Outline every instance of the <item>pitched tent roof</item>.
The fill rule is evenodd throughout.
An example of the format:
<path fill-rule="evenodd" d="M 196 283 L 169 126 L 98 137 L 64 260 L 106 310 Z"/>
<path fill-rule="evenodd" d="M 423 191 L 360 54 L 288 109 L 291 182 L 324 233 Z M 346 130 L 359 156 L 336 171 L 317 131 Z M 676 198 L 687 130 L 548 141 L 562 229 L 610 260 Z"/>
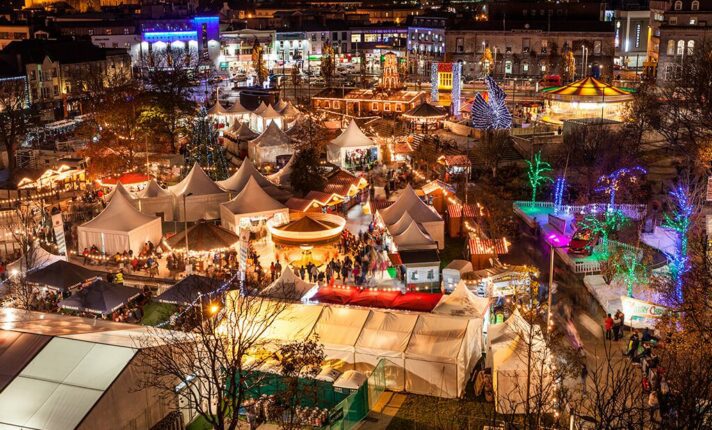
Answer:
<path fill-rule="evenodd" d="M 188 175 L 179 183 L 167 189 L 179 197 L 181 197 L 185 194 L 201 195 L 220 194 L 224 191 L 214 182 L 207 175 L 199 164 L 195 163 Z"/>
<path fill-rule="evenodd" d="M 204 252 L 219 249 L 229 248 L 239 241 L 239 237 L 230 231 L 209 222 L 202 221 L 197 223 L 189 228 L 176 234 L 167 240 L 168 245 L 174 249 L 183 249 L 185 246 L 185 234 L 188 233 L 188 245 L 191 251 Z"/>
<path fill-rule="evenodd" d="M 282 112 L 289 104 L 282 99 L 280 99 L 279 102 L 274 105 L 274 109 L 279 112 Z"/>
<path fill-rule="evenodd" d="M 295 274 L 293 270 L 288 266 L 284 268 L 284 269 L 280 277 L 273 282 L 260 293 L 260 295 L 267 297 L 297 301 L 299 300 L 316 285 L 305 281 Z"/>
<path fill-rule="evenodd" d="M 146 224 L 156 219 L 157 217 L 145 214 L 141 212 L 133 206 L 132 202 L 118 192 L 110 201 L 101 213 L 91 220 L 81 225 L 80 227 L 98 230 L 129 232 Z"/>
<path fill-rule="evenodd" d="M 99 279 L 76 292 L 71 296 L 59 302 L 59 307 L 84 312 L 88 312 L 106 315 L 120 308 L 139 295 L 141 290 L 134 288 L 112 283 Z"/>
<path fill-rule="evenodd" d="M 208 115 L 224 115 L 228 112 L 222 105 L 218 100 L 214 105 L 210 107 L 207 111 Z"/>
<path fill-rule="evenodd" d="M 274 185 L 256 169 L 251 161 L 247 158 L 243 160 L 243 161 L 240 167 L 233 175 L 226 179 L 221 181 L 217 181 L 218 185 L 225 190 L 237 192 L 241 192 L 247 184 L 250 178 L 254 178 L 261 187 L 268 187 Z"/>
<path fill-rule="evenodd" d="M 7 386 L 51 339 L 51 337 L 29 333 L 25 333 L 6 330 L 0 330 L 0 360 L 3 364 L 0 368 L 0 392 Z"/>
<path fill-rule="evenodd" d="M 134 198 L 129 191 L 125 188 L 121 182 L 118 182 L 114 189 L 111 192 L 107 197 L 109 201 L 118 193 L 123 195 L 124 197 L 130 201 L 134 199 Z"/>
<path fill-rule="evenodd" d="M 263 100 L 259 105 L 253 112 L 255 114 L 260 115 L 263 111 L 267 109 L 267 106 Z"/>
<path fill-rule="evenodd" d="M 237 139 L 242 140 L 251 140 L 259 136 L 258 134 L 251 130 L 246 122 L 240 122 L 236 121 L 231 128 L 230 131 Z"/>
<path fill-rule="evenodd" d="M 225 111 L 229 114 L 242 114 L 249 113 L 250 111 L 242 105 L 238 99 L 232 106 Z"/>
<path fill-rule="evenodd" d="M 249 176 L 247 183 L 236 197 L 222 205 L 234 214 L 242 214 L 266 212 L 285 208 L 285 206 L 278 202 L 267 193 L 258 183 L 254 176 Z"/>
<path fill-rule="evenodd" d="M 271 175 L 267 176 L 268 179 L 276 184 L 285 186 L 290 184 L 290 180 L 295 160 L 295 155 L 293 154 L 285 165 L 277 172 Z"/>
<path fill-rule="evenodd" d="M 155 179 L 151 179 L 147 186 L 137 194 L 138 198 L 147 198 L 166 197 L 170 197 L 172 196 L 171 192 L 163 188 L 157 183 Z"/>
<path fill-rule="evenodd" d="M 258 137 L 250 141 L 250 143 L 261 147 L 268 146 L 279 146 L 288 145 L 291 143 L 291 139 L 285 132 L 281 130 L 274 120 L 268 126 Z"/>
<path fill-rule="evenodd" d="M 97 277 L 97 273 L 78 265 L 63 260 L 59 260 L 45 267 L 27 274 L 27 282 L 43 285 L 58 290 L 65 291 L 68 289 L 92 278 Z"/>
<path fill-rule="evenodd" d="M 484 314 L 489 306 L 490 300 L 487 298 L 483 298 L 476 295 L 470 290 L 466 286 L 464 282 L 460 281 L 453 290 L 451 294 L 443 296 L 433 310 L 432 313 L 456 316 L 461 316 L 482 318 Z"/>
<path fill-rule="evenodd" d="M 414 249 L 418 249 L 437 248 L 437 244 L 426 234 L 422 231 L 414 221 L 411 221 L 410 225 L 400 234 L 394 237 L 393 240 L 399 250 Z"/>
<path fill-rule="evenodd" d="M 279 118 L 281 116 L 279 112 L 277 112 L 270 104 L 269 106 L 261 112 L 259 114 L 260 117 L 267 119 Z"/>
<path fill-rule="evenodd" d="M 397 201 L 388 207 L 377 211 L 386 225 L 390 225 L 396 222 L 407 211 L 414 220 L 419 223 L 438 221 L 442 221 L 442 218 L 437 213 L 430 209 L 428 205 L 421 200 L 409 184 L 404 191 L 399 197 Z"/>
<path fill-rule="evenodd" d="M 368 138 L 358 126 L 355 120 L 352 119 L 348 127 L 337 137 L 331 141 L 331 144 L 343 147 L 358 147 L 375 146 L 375 144 L 369 137 Z"/>
<path fill-rule="evenodd" d="M 392 237 L 402 234 L 413 222 L 412 218 L 406 210 L 396 222 L 391 225 L 387 226 L 387 230 Z"/>
<path fill-rule="evenodd" d="M 195 301 L 200 294 L 208 294 L 213 292 L 220 287 L 220 283 L 217 279 L 191 274 L 181 280 L 167 289 L 156 298 L 157 301 L 164 303 L 184 305 L 189 305 Z"/>
<path fill-rule="evenodd" d="M 288 102 L 287 106 L 282 110 L 280 112 L 284 118 L 292 118 L 296 117 L 301 114 L 301 110 L 300 112 L 291 102 Z"/>
<path fill-rule="evenodd" d="M 45 267 L 57 261 L 66 260 L 66 256 L 63 256 L 52 254 L 46 250 L 36 241 L 33 245 L 32 249 L 20 258 L 7 264 L 6 272 L 10 273 L 14 270 L 21 272 L 27 272 Z M 29 260 L 33 267 L 27 267 L 27 256 L 30 256 Z"/>

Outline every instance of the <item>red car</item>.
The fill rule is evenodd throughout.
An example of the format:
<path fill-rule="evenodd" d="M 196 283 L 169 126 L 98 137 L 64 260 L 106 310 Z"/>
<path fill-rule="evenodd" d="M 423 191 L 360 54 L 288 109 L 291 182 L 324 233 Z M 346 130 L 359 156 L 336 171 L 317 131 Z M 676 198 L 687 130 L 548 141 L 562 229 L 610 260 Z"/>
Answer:
<path fill-rule="evenodd" d="M 568 254 L 585 255 L 587 256 L 592 254 L 594 248 L 598 242 L 598 235 L 593 233 L 590 229 L 579 229 L 574 234 L 568 246 Z"/>

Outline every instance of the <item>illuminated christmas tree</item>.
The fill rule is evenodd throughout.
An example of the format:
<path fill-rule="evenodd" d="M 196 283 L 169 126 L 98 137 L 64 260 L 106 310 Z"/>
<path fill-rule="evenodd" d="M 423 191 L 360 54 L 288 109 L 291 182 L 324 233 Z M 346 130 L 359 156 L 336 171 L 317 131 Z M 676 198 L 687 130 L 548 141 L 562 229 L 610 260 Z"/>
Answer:
<path fill-rule="evenodd" d="M 189 169 L 196 161 L 213 180 L 222 180 L 228 178 L 228 163 L 224 154 L 224 149 L 218 141 L 218 134 L 212 122 L 207 115 L 207 111 L 203 106 L 200 110 L 195 120 L 193 132 L 191 140 L 186 146 L 185 157 Z"/>
<path fill-rule="evenodd" d="M 532 189 L 532 202 L 536 202 L 536 196 L 539 186 L 544 183 L 553 181 L 547 174 L 552 170 L 551 165 L 547 162 L 541 160 L 541 151 L 534 155 L 534 162 L 526 160 L 528 167 L 527 174 L 530 185 Z"/>

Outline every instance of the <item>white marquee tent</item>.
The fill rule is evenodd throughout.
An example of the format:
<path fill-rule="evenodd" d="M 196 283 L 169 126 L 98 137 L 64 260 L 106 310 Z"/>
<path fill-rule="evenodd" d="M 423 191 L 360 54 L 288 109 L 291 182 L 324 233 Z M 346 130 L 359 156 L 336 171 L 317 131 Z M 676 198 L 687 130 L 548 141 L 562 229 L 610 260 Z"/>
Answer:
<path fill-rule="evenodd" d="M 228 194 L 223 191 L 217 184 L 210 179 L 197 162 L 186 177 L 179 183 L 167 189 L 176 196 L 174 208 L 174 220 L 179 221 L 196 221 L 202 219 L 218 219 L 220 216 L 219 204 L 228 200 Z"/>
<path fill-rule="evenodd" d="M 337 137 L 330 142 L 327 146 L 327 158 L 329 162 L 341 166 L 346 165 L 345 159 L 348 152 L 352 150 L 370 150 L 374 149 L 378 152 L 378 146 L 373 140 L 366 136 L 353 119 L 348 127 Z M 380 152 L 377 156 L 380 160 Z"/>
<path fill-rule="evenodd" d="M 230 118 L 233 123 L 234 128 L 234 124 L 238 124 L 245 121 L 249 120 L 251 112 L 240 103 L 239 98 L 235 103 L 226 110 L 226 115 Z"/>
<path fill-rule="evenodd" d="M 109 254 L 131 250 L 137 253 L 145 242 L 150 240 L 154 243 L 158 243 L 162 236 L 162 224 L 160 218 L 142 213 L 122 194 L 116 193 L 103 211 L 93 219 L 83 224 L 78 227 L 78 249 L 81 250 L 95 245 L 103 252 Z"/>
<path fill-rule="evenodd" d="M 407 228 L 403 232 L 392 238 L 398 250 L 437 249 L 437 243 L 430 238 L 430 236 L 423 232 L 415 221 L 411 221 Z"/>
<path fill-rule="evenodd" d="M 170 191 L 162 188 L 153 178 L 144 189 L 137 193 L 137 198 L 138 208 L 142 213 L 161 217 L 165 221 L 174 221 L 174 204 L 175 197 Z"/>
<path fill-rule="evenodd" d="M 490 304 L 490 299 L 478 296 L 465 285 L 464 281 L 460 281 L 456 286 L 452 293 L 443 296 L 435 307 L 432 312 L 438 314 L 454 316 L 461 316 L 479 318 L 484 318 Z"/>
<path fill-rule="evenodd" d="M 291 139 L 287 134 L 282 131 L 277 123 L 271 122 L 258 137 L 248 142 L 248 152 L 249 158 L 253 160 L 256 164 L 271 163 L 276 163 L 278 156 L 293 154 L 293 148 L 291 144 Z"/>
<path fill-rule="evenodd" d="M 241 229 L 246 228 L 250 229 L 254 223 L 261 224 L 272 218 L 277 218 L 277 225 L 285 223 L 289 221 L 289 211 L 287 207 L 277 201 L 268 194 L 263 189 L 258 183 L 254 176 L 249 176 L 247 183 L 237 195 L 236 197 L 229 201 L 220 205 L 220 213 L 221 225 L 225 228 L 239 234 Z"/>
<path fill-rule="evenodd" d="M 429 236 L 438 243 L 438 248 L 443 250 L 444 244 L 444 221 L 441 216 L 419 198 L 409 184 L 396 201 L 390 206 L 386 208 L 378 210 L 377 214 L 383 224 L 387 227 L 397 223 L 406 212 L 409 214 L 411 219 L 422 226 Z"/>
<path fill-rule="evenodd" d="M 482 319 L 428 314 L 309 304 L 293 304 L 280 314 L 264 335 L 263 340 L 277 344 L 318 335 L 323 344 L 327 362 L 332 366 L 341 370 L 352 369 L 368 373 L 383 359 L 389 360 L 386 375 L 387 389 L 450 398 L 463 396 L 466 383 L 474 365 L 481 356 L 482 346 L 481 339 Z"/>
<path fill-rule="evenodd" d="M 284 201 L 288 198 L 289 193 L 278 188 L 255 168 L 254 164 L 247 158 L 242 163 L 237 171 L 231 176 L 224 180 L 216 182 L 220 187 L 232 196 L 236 195 L 244 189 L 250 178 L 254 178 L 264 191 L 273 198 L 279 201 Z"/>
<path fill-rule="evenodd" d="M 291 267 L 287 266 L 284 269 L 280 277 L 273 282 L 263 290 L 260 293 L 261 296 L 284 300 L 299 301 L 311 290 L 315 288 L 316 284 L 305 281 L 295 274 Z"/>

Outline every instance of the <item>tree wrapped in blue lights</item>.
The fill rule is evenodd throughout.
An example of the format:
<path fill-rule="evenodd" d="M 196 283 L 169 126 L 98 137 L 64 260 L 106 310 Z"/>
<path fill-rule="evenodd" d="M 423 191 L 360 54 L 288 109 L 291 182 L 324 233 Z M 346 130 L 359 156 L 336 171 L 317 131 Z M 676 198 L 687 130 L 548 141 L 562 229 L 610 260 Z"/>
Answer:
<path fill-rule="evenodd" d="M 536 202 L 536 196 L 539 186 L 547 182 L 551 182 L 553 181 L 547 174 L 552 170 L 551 166 L 548 162 L 541 160 L 541 152 L 538 152 L 534 157 L 533 161 L 526 160 L 528 167 L 527 174 L 530 185 L 532 189 L 532 202 Z"/>
<path fill-rule="evenodd" d="M 675 253 L 666 253 L 671 278 L 673 283 L 675 296 L 678 303 L 682 303 L 683 297 L 683 276 L 689 271 L 688 240 L 688 236 L 692 223 L 692 218 L 695 211 L 695 208 L 689 186 L 685 185 L 679 185 L 670 192 L 671 199 L 674 207 L 671 215 L 666 213 L 663 226 L 671 229 L 676 232 Z"/>
<path fill-rule="evenodd" d="M 486 76 L 485 81 L 488 88 L 488 99 L 486 102 L 480 93 L 477 93 L 471 109 L 471 123 L 473 128 L 483 130 L 508 129 L 512 127 L 512 116 L 505 103 L 506 93 L 500 88 L 492 77 Z"/>
<path fill-rule="evenodd" d="M 563 192 L 564 194 L 566 180 L 565 177 L 557 177 L 555 184 L 554 201 L 554 210 L 556 214 L 560 213 L 562 208 L 563 200 Z"/>
<path fill-rule="evenodd" d="M 639 166 L 636 166 L 631 168 L 621 168 L 607 175 L 602 176 L 598 179 L 598 183 L 595 191 L 609 194 L 610 198 L 610 207 L 615 204 L 616 193 L 621 185 L 624 183 L 635 183 L 637 180 L 639 175 L 644 175 L 648 172 L 643 168 Z"/>
<path fill-rule="evenodd" d="M 228 168 L 228 163 L 224 154 L 224 149 L 218 141 L 218 133 L 207 114 L 207 110 L 203 107 L 199 111 L 195 120 L 191 141 L 186 145 L 185 156 L 187 166 L 191 166 L 197 162 L 213 180 L 222 180 L 227 178 L 229 173 Z"/>

